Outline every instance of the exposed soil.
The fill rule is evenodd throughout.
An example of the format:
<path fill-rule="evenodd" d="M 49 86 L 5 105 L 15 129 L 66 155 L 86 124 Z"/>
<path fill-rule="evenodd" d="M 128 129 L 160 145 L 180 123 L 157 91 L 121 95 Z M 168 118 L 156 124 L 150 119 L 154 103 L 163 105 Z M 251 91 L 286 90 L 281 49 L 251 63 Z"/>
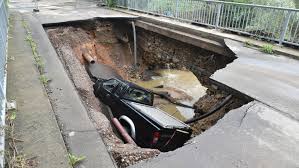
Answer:
<path fill-rule="evenodd" d="M 216 70 L 224 68 L 228 64 L 232 62 L 236 57 L 233 56 L 229 57 L 221 55 L 190 45 L 181 42 L 174 39 L 169 38 L 162 35 L 139 28 L 138 30 L 137 28 L 139 53 L 142 57 L 143 64 L 146 64 L 150 68 L 156 68 L 168 66 L 175 69 L 190 70 L 196 75 L 198 79 L 208 90 L 206 95 L 198 100 L 194 105 L 196 111 L 196 115 L 201 115 L 206 113 L 216 104 L 224 99 L 224 98 L 230 94 L 221 90 L 213 88 L 209 80 L 210 75 L 214 73 Z M 211 127 L 229 111 L 239 107 L 247 103 L 247 101 L 239 98 L 233 97 L 233 99 L 211 116 L 191 124 L 193 131 L 193 136 L 197 135 Z"/>
<path fill-rule="evenodd" d="M 150 67 L 165 67 L 166 64 L 169 64 L 170 68 L 179 69 L 188 69 L 193 66 L 197 66 L 205 69 L 209 72 L 212 73 L 221 68 L 225 67 L 228 63 L 232 61 L 233 59 L 193 46 L 188 44 L 183 43 L 174 39 L 169 38 L 162 35 L 139 28 L 137 29 L 138 39 L 138 46 L 139 52 L 142 56 L 144 63 Z"/>
<path fill-rule="evenodd" d="M 245 104 L 248 103 L 246 100 L 238 99 L 240 98 L 233 97 L 230 101 L 215 113 L 208 117 L 199 121 L 190 124 L 192 128 L 193 132 L 193 136 L 195 136 L 203 132 L 211 127 L 216 124 L 216 122 L 220 119 L 228 112 L 233 109 L 240 107 Z M 213 106 L 219 102 L 223 101 L 228 95 L 229 94 L 223 91 L 216 90 L 215 89 L 213 93 L 210 89 L 209 93 L 203 97 L 198 100 L 194 105 L 196 108 L 196 116 L 204 114 L 208 112 Z"/>
<path fill-rule="evenodd" d="M 85 69 L 81 49 L 84 45 L 92 55 L 98 56 L 96 61 L 111 65 L 118 73 L 125 78 L 124 68 L 119 66 L 124 65 L 121 59 L 113 59 L 109 56 L 116 56 L 112 52 L 115 48 L 120 47 L 115 41 L 109 43 L 101 41 L 101 42 L 94 40 L 95 36 L 88 31 L 81 28 L 69 26 L 71 27 L 61 27 L 47 30 L 49 37 L 61 60 L 87 108 L 91 119 L 94 123 L 98 131 L 101 135 L 109 150 L 120 167 L 125 167 L 141 160 L 155 156 L 160 153 L 158 150 L 141 148 L 130 144 L 124 144 L 122 140 L 116 136 L 110 123 L 107 107 L 94 96 L 93 91 L 92 83 Z M 98 23 L 98 27 L 104 27 L 107 31 L 104 36 L 108 37 L 107 25 Z M 99 51 L 104 51 L 100 53 L 95 53 Z"/>
<path fill-rule="evenodd" d="M 224 99 L 229 94 L 224 92 L 210 87 L 208 77 L 217 70 L 224 67 L 229 63 L 233 61 L 235 57 L 227 57 L 210 52 L 178 41 L 143 29 L 137 28 L 138 46 L 138 57 L 139 67 L 133 67 L 132 42 L 130 30 L 130 26 L 125 23 L 117 21 L 94 21 L 78 22 L 56 27 L 50 27 L 46 28 L 49 38 L 57 52 L 64 66 L 88 109 L 89 115 L 105 142 L 109 150 L 120 167 L 125 167 L 133 164 L 139 161 L 158 155 L 160 151 L 153 149 L 148 149 L 142 148 L 128 144 L 124 144 L 122 140 L 113 132 L 113 128 L 109 120 L 110 116 L 106 106 L 97 99 L 93 93 L 92 83 L 86 71 L 86 62 L 81 54 L 87 53 L 95 58 L 96 62 L 108 65 L 114 69 L 119 75 L 125 79 L 142 79 L 146 80 L 151 76 L 154 69 L 167 67 L 184 70 L 191 70 L 204 85 L 209 88 L 207 95 L 198 100 L 195 106 L 198 112 L 205 113 L 218 102 Z M 234 97 L 231 101 L 214 114 L 203 120 L 196 122 L 191 125 L 195 136 L 212 126 L 230 110 L 238 107 L 246 102 Z M 173 88 L 162 88 L 177 100 L 190 99 L 189 95 Z M 159 100 L 158 103 L 165 103 L 164 100 Z"/>

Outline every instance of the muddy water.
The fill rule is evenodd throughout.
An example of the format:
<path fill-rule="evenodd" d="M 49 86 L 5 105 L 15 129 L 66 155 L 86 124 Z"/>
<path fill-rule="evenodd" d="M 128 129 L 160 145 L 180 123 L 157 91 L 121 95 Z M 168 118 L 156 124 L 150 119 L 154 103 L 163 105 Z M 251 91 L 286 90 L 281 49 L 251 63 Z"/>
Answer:
<path fill-rule="evenodd" d="M 189 71 L 176 70 L 170 69 L 163 69 L 161 70 L 157 70 L 155 71 L 158 75 L 151 77 L 151 80 L 145 81 L 140 80 L 132 81 L 138 85 L 148 89 L 151 89 L 157 91 L 167 91 L 172 97 L 176 98 L 180 102 L 192 106 L 198 99 L 206 94 L 207 88 L 201 85 L 201 84 L 193 73 Z M 159 107 L 159 108 L 180 120 L 184 121 L 194 116 L 194 111 L 193 109 L 177 106 L 165 100 L 155 97 L 155 106 Z M 155 88 L 155 87 L 163 85 L 163 88 Z"/>

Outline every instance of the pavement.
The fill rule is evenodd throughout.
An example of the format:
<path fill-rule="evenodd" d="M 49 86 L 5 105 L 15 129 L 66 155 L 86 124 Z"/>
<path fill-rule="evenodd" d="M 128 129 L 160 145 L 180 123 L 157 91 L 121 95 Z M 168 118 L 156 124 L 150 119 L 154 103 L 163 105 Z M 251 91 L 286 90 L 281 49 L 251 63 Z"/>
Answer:
<path fill-rule="evenodd" d="M 45 74 L 50 81 L 47 87 L 48 95 L 44 90 L 38 79 L 39 75 L 37 71 L 34 73 L 27 70 L 28 69 L 34 70 L 34 62 L 31 49 L 27 48 L 30 54 L 19 52 L 20 57 L 26 55 L 26 62 L 33 67 L 29 67 L 24 65 L 20 62 L 17 67 L 9 69 L 9 75 L 17 76 L 15 78 L 9 77 L 10 86 L 8 92 L 15 98 L 32 111 L 32 115 L 25 115 L 22 119 L 16 121 L 20 126 L 16 128 L 23 134 L 27 134 L 36 138 L 35 132 L 39 133 L 41 141 L 44 133 L 48 133 L 47 143 L 36 144 L 35 139 L 25 144 L 31 149 L 25 152 L 27 156 L 38 157 L 39 167 L 51 167 L 49 160 L 51 159 L 53 163 L 53 167 L 69 167 L 68 163 L 67 152 L 71 153 L 77 156 L 84 156 L 87 158 L 77 167 L 88 168 L 100 167 L 111 168 L 116 167 L 115 163 L 101 137 L 94 126 L 88 115 L 87 111 L 78 94 L 72 82 L 66 72 L 44 30 L 41 24 L 51 24 L 61 22 L 67 22 L 75 20 L 82 20 L 100 18 L 137 18 L 129 15 L 104 9 L 100 10 L 97 8 L 86 8 L 73 6 L 75 1 L 49 1 L 43 0 L 39 1 L 40 9 L 40 13 L 31 13 L 34 6 L 33 1 L 21 0 L 11 2 L 10 7 L 11 11 L 16 11 L 18 17 L 17 24 L 21 26 L 20 18 L 22 17 L 29 26 L 34 41 L 38 44 L 37 49 L 45 64 Z M 25 44 L 25 36 L 16 31 L 11 34 L 16 36 L 20 45 L 20 50 Z M 43 90 L 44 100 L 40 96 L 36 96 L 36 101 L 33 101 L 31 93 L 33 88 L 35 92 Z M 28 88 L 31 84 L 27 85 L 26 81 L 30 82 L 37 81 L 41 88 L 39 89 L 32 87 L 32 89 Z M 43 119 L 32 116 L 37 111 L 46 111 L 50 114 L 39 116 Z M 21 76 L 26 72 L 28 79 L 18 82 L 17 78 Z M 55 123 L 56 130 L 52 129 L 53 125 L 47 124 L 47 120 L 51 120 L 52 124 Z M 18 87 L 24 89 L 18 94 L 13 94 Z M 25 120 L 27 125 L 32 124 L 32 129 L 24 130 L 28 126 L 23 124 Z M 58 140 L 62 150 L 54 146 Z M 12 42 L 9 46 L 11 50 L 15 50 Z M 57 125 L 57 121 L 60 127 L 60 131 Z M 43 100 L 48 102 L 47 106 Z M 63 165 L 55 164 L 57 162 Z M 46 156 L 51 154 L 52 157 Z M 21 86 L 23 84 L 27 87 Z M 63 134 L 64 143 L 62 139 Z M 39 129 L 35 128 L 39 126 Z"/>
<path fill-rule="evenodd" d="M 298 104 L 299 100 L 299 61 L 280 55 L 274 55 L 266 54 L 254 48 L 246 48 L 242 43 L 227 39 L 226 38 L 225 43 L 236 54 L 237 59 L 230 63 L 226 67 L 215 72 L 210 78 L 214 80 L 251 97 L 256 100 L 239 108 L 229 112 L 212 127 L 203 133 L 190 140 L 185 146 L 172 152 L 164 153 L 153 159 L 132 166 L 129 168 L 159 168 L 170 167 L 174 168 L 189 167 L 201 167 L 205 168 L 216 167 L 249 168 L 254 168 L 269 167 L 273 168 L 290 167 L 299 167 L 299 108 Z"/>
<path fill-rule="evenodd" d="M 205 168 L 216 167 L 251 168 L 268 167 L 274 168 L 289 167 L 299 167 L 299 112 L 299 108 L 298 104 L 299 100 L 299 61 L 280 55 L 274 55 L 266 54 L 254 48 L 246 48 L 242 43 L 227 39 L 226 38 L 225 43 L 236 55 L 237 59 L 230 63 L 226 67 L 215 72 L 210 78 L 255 99 L 256 100 L 239 108 L 229 112 L 212 127 L 203 133 L 190 140 L 184 147 L 171 152 L 162 154 L 153 159 L 131 166 L 131 168 L 157 168 L 170 167 L 174 168 L 189 167 L 201 167 Z"/>
<path fill-rule="evenodd" d="M 25 40 L 27 35 L 21 21 L 21 15 L 13 12 L 10 14 L 11 26 L 9 33 L 8 50 L 8 55 L 7 100 L 15 100 L 17 104 L 17 110 L 15 124 L 15 138 L 20 139 L 22 142 L 17 143 L 17 148 L 20 154 L 23 154 L 27 159 L 31 159 L 40 168 L 70 168 L 68 161 L 68 154 L 51 105 L 44 87 L 39 79 L 39 73 L 35 65 L 31 48 Z"/>
<path fill-rule="evenodd" d="M 139 17 L 115 11 L 107 9 L 96 7 L 98 8 L 91 8 L 87 9 L 83 8 L 74 10 L 75 9 L 70 9 L 50 10 L 44 9 L 40 11 L 41 12 L 35 14 L 35 18 L 36 17 L 40 20 L 41 24 L 49 24 L 62 23 L 67 22 L 84 20 L 95 19 L 135 19 Z"/>
<path fill-rule="evenodd" d="M 274 109 L 254 100 L 253 102 L 231 111 L 227 114 L 212 127 L 200 135 L 194 138 L 190 141 L 184 147 L 171 152 L 161 154 L 157 157 L 153 159 L 139 163 L 129 168 L 163 168 L 167 167 L 176 168 L 190 167 L 211 168 L 218 168 L 222 167 L 229 168 L 288 168 L 292 168 L 299 167 L 299 123 Z"/>
<path fill-rule="evenodd" d="M 213 127 L 189 141 L 187 145 L 175 151 L 162 154 L 155 158 L 138 164 L 131 167 L 153 167 L 157 168 L 171 167 L 175 168 L 184 167 L 234 167 L 238 168 L 257 167 L 299 167 L 299 145 L 298 104 L 298 66 L 298 61 L 281 56 L 270 56 L 248 48 L 244 48 L 240 42 L 226 41 L 228 46 L 237 54 L 238 59 L 223 69 L 217 71 L 211 78 L 215 80 L 248 95 L 257 100 L 237 109 L 231 111 Z M 31 14 L 32 6 L 23 5 L 33 3 L 25 0 L 13 1 L 13 8 L 17 9 L 26 19 L 32 30 L 32 36 L 38 44 L 38 51 L 43 58 L 45 63 L 46 75 L 51 81 L 48 86 L 51 91 L 49 95 L 53 109 L 42 114 L 46 122 L 54 123 L 50 115 L 56 114 L 69 151 L 77 155 L 83 155 L 87 158 L 80 167 L 116 167 L 104 143 L 91 122 L 76 90 L 66 73 L 41 24 L 50 24 L 60 22 L 98 18 L 136 18 L 136 16 L 128 15 L 104 9 L 86 9 L 74 7 L 74 1 L 53 2 L 44 0 L 40 0 L 41 8 L 40 13 Z M 27 82 L 38 82 L 38 73 L 34 72 L 33 59 L 23 58 L 25 50 L 18 53 L 24 60 L 14 67 L 8 67 L 8 75 L 16 77 L 8 79 L 10 92 L 15 94 L 12 98 L 16 98 L 20 107 L 28 105 L 28 109 L 37 108 L 36 105 L 45 106 L 47 100 L 34 94 L 28 95 L 31 90 Z M 61 134 L 57 134 L 57 129 L 52 137 L 53 141 L 57 141 L 57 160 L 62 159 L 61 163 L 65 163 L 65 148 L 61 142 Z M 28 150 L 32 156 L 39 156 L 41 160 L 47 161 L 47 157 L 40 156 L 33 150 Z M 9 45 L 15 44 L 24 45 L 24 41 L 19 40 Z M 43 90 L 41 83 L 39 89 L 34 87 L 33 93 Z M 26 126 L 20 125 L 19 129 L 26 133 Z M 21 67 L 31 69 L 31 72 L 22 71 Z M 40 151 L 39 153 L 47 154 L 47 151 Z M 40 129 L 46 129 L 40 123 Z M 28 121 L 24 116 L 21 121 Z M 16 95 L 18 91 L 24 95 Z M 39 101 L 31 101 L 36 97 Z M 293 57 L 299 54 L 294 52 Z M 32 111 L 36 114 L 41 111 Z M 33 133 L 38 130 L 34 127 Z M 15 32 L 19 37 L 20 32 Z M 30 124 L 36 124 L 32 120 Z M 23 76 L 29 78 L 24 80 Z M 56 3 L 61 5 L 52 5 Z"/>
<path fill-rule="evenodd" d="M 96 4 L 100 1 L 94 0 L 62 0 L 58 1 L 48 0 L 38 0 L 38 4 L 40 11 L 35 13 L 32 13 L 32 10 L 35 9 L 35 3 L 31 0 L 14 0 L 10 2 L 10 6 L 9 4 L 10 9 L 16 9 L 22 13 L 31 13 L 39 20 L 41 25 L 60 23 L 75 21 L 94 19 L 105 19 L 109 18 L 116 19 L 135 19 L 139 17 L 137 16 L 123 13 L 103 8 L 96 7 Z"/>
<path fill-rule="evenodd" d="M 63 9 L 74 9 L 85 8 L 96 7 L 97 2 L 99 2 L 99 0 L 38 0 L 37 3 L 38 8 L 41 9 L 48 9 L 52 10 Z M 10 0 L 9 3 L 9 8 L 12 9 L 17 9 L 20 11 L 32 11 L 32 9 L 36 8 L 36 5 L 35 0 Z"/>
<path fill-rule="evenodd" d="M 62 133 L 64 135 L 66 143 L 70 152 L 76 155 L 87 157 L 80 165 L 80 167 L 89 168 L 99 167 L 114 168 L 115 166 L 114 162 L 107 149 L 101 137 L 89 117 L 86 109 L 80 98 L 76 89 L 71 80 L 68 76 L 48 37 L 39 20 L 30 14 L 23 14 L 31 29 L 32 37 L 38 45 L 38 52 L 44 60 L 46 75 L 52 81 L 47 85 L 50 91 L 48 95 L 51 101 L 53 109 L 58 119 L 59 124 L 61 125 Z"/>
<path fill-rule="evenodd" d="M 245 47 L 242 43 L 228 39 L 224 41 L 228 47 L 236 54 L 237 59 L 235 60 L 224 68 L 217 71 L 213 74 L 211 78 L 234 89 L 239 91 L 263 103 L 284 113 L 297 120 L 299 120 L 299 70 L 299 61 L 294 59 L 289 58 L 282 55 L 272 55 L 264 53 L 256 49 Z"/>

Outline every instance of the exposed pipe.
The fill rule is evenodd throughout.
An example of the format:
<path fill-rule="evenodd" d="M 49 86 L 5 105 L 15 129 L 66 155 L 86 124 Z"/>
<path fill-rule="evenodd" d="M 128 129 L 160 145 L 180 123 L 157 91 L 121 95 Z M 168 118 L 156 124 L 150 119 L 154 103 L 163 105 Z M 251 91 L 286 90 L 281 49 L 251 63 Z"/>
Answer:
<path fill-rule="evenodd" d="M 82 53 L 82 54 L 84 58 L 88 63 L 93 64 L 95 63 L 95 61 L 93 57 L 87 53 Z"/>
<path fill-rule="evenodd" d="M 134 65 L 137 66 L 137 49 L 136 34 L 136 29 L 134 21 L 131 22 L 133 31 L 134 46 Z"/>
<path fill-rule="evenodd" d="M 221 108 L 228 102 L 231 100 L 232 96 L 233 95 L 230 95 L 228 96 L 221 102 L 217 104 L 210 109 L 208 113 L 202 115 L 188 120 L 184 122 L 187 124 L 189 124 L 205 118 L 211 115 L 217 111 Z"/>
<path fill-rule="evenodd" d="M 120 133 L 121 135 L 127 143 L 131 144 L 136 145 L 136 143 L 134 141 L 127 132 L 121 124 L 116 118 L 112 118 L 112 121 L 114 125 Z"/>

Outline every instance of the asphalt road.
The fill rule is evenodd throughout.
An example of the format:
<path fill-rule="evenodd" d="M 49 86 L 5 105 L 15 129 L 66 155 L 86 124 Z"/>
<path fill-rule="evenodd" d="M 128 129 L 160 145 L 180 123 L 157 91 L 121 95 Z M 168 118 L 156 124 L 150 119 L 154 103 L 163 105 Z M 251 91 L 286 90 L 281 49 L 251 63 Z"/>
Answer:
<path fill-rule="evenodd" d="M 236 53 L 237 58 L 233 63 L 229 64 L 223 69 L 216 71 L 211 78 L 215 80 L 239 91 L 267 105 L 284 113 L 297 120 L 299 120 L 299 61 L 280 55 L 272 55 L 266 54 L 258 50 L 246 47 L 241 43 L 231 40 L 225 40 L 225 42 L 232 51 Z"/>
<path fill-rule="evenodd" d="M 162 154 L 153 159 L 131 166 L 131 168 L 162 168 L 167 167 L 178 168 L 187 167 L 216 168 L 220 167 L 243 168 L 256 168 L 269 167 L 273 168 L 290 167 L 299 167 L 299 124 L 298 120 L 299 114 L 299 61 L 279 55 L 272 55 L 266 54 L 254 49 L 245 47 L 241 43 L 230 40 L 225 40 L 227 46 L 235 53 L 238 58 L 224 68 L 217 71 L 213 74 L 211 78 L 245 94 L 257 100 L 237 109 L 231 111 L 220 120 L 213 127 L 189 141 L 184 147 L 171 152 Z"/>
<path fill-rule="evenodd" d="M 193 167 L 208 168 L 280 168 L 294 168 L 299 166 L 299 123 L 276 110 L 256 101 L 254 101 L 240 108 L 231 111 L 227 114 L 215 125 L 205 132 L 189 141 L 189 143 L 183 147 L 172 152 L 164 153 L 153 159 L 132 166 L 129 168 L 164 168 L 168 167 L 175 168 Z"/>

